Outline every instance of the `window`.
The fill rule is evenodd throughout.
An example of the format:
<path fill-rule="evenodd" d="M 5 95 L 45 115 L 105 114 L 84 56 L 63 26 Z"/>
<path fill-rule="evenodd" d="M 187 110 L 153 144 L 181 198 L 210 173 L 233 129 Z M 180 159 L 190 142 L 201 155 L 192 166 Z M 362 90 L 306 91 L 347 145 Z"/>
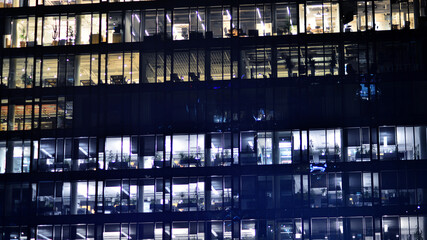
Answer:
<path fill-rule="evenodd" d="M 182 212 L 185 211 L 205 211 L 205 183 L 203 178 L 191 177 L 189 178 L 173 178 L 172 195 L 172 211 Z"/>
<path fill-rule="evenodd" d="M 173 167 L 200 167 L 204 166 L 204 146 L 205 138 L 204 134 L 192 134 L 188 135 L 174 135 L 172 139 L 172 157 Z"/>
<path fill-rule="evenodd" d="M 312 34 L 333 33 L 339 32 L 339 10 L 338 3 L 327 3 L 307 2 L 305 11 L 307 13 L 301 15 L 301 13 L 304 13 L 303 9 L 304 5 L 300 4 L 300 25 L 301 25 L 300 31 L 308 34 Z M 301 27 L 305 25 L 305 29 Z"/>
<path fill-rule="evenodd" d="M 238 149 L 232 149 L 231 133 L 213 133 L 206 136 L 207 143 L 211 142 L 210 143 L 210 147 L 206 150 L 211 153 L 207 157 L 206 161 L 208 166 L 229 166 L 233 163 L 233 158 L 232 151 L 238 152 Z"/>
<path fill-rule="evenodd" d="M 231 178 L 229 177 L 213 176 L 214 177 L 210 177 L 210 180 L 211 188 L 209 192 L 211 201 L 208 210 L 227 210 L 231 208 L 231 195 L 232 191 L 231 184 Z"/>
<path fill-rule="evenodd" d="M 296 35 L 298 30 L 297 8 L 295 3 L 278 3 L 275 7 L 275 14 L 276 18 L 273 23 L 275 23 L 276 27 L 274 34 L 281 35 Z"/>

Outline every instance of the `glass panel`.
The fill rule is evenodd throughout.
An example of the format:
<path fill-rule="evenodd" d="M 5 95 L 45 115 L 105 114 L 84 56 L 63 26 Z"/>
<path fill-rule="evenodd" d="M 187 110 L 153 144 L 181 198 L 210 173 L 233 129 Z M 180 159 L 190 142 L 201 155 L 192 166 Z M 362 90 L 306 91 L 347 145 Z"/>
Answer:
<path fill-rule="evenodd" d="M 341 173 L 329 173 L 328 176 L 328 206 L 331 207 L 342 206 L 343 204 L 342 183 L 342 178 Z"/>
<path fill-rule="evenodd" d="M 272 139 L 273 133 L 271 132 L 259 132 L 257 136 L 257 147 L 258 165 L 271 165 L 273 162 L 273 146 Z"/>
<path fill-rule="evenodd" d="M 383 238 L 386 239 L 391 239 L 395 240 L 399 239 L 399 218 L 397 217 L 393 217 L 389 216 L 391 217 L 383 217 L 382 224 L 383 234 Z"/>
<path fill-rule="evenodd" d="M 119 180 L 107 180 L 106 182 L 105 180 L 104 191 L 104 214 L 120 213 L 121 205 L 121 185 Z"/>
<path fill-rule="evenodd" d="M 391 5 L 389 0 L 379 0 L 374 2 L 375 4 L 375 30 L 391 30 L 391 10 L 390 5 Z"/>
<path fill-rule="evenodd" d="M 243 220 L 241 223 L 241 230 L 240 235 L 241 233 L 241 239 L 245 240 L 256 239 L 257 239 L 256 236 L 256 224 L 255 220 Z"/>
<path fill-rule="evenodd" d="M 54 215 L 54 183 L 52 182 L 40 182 L 38 187 L 37 208 L 37 214 L 40 215 Z"/>
<path fill-rule="evenodd" d="M 250 36 L 254 37 L 259 35 L 259 32 L 257 28 L 256 24 L 259 24 L 259 27 L 262 28 L 261 23 L 262 16 L 261 14 L 261 10 L 253 5 L 244 5 L 239 7 L 239 29 L 237 30 L 233 29 L 232 31 L 236 32 L 237 33 L 232 33 L 233 35 L 246 36 Z"/>
<path fill-rule="evenodd" d="M 272 23 L 276 25 L 274 34 L 277 35 L 293 35 L 297 34 L 298 29 L 297 10 L 297 6 L 294 4 L 276 4 L 275 9 L 275 15 L 276 17 L 275 22 Z"/>
<path fill-rule="evenodd" d="M 204 38 L 204 34 L 206 30 L 206 19 L 205 8 L 200 7 L 198 8 L 192 8 L 191 7 L 189 16 L 190 22 L 190 31 L 189 38 L 192 39 L 202 39 Z"/>
<path fill-rule="evenodd" d="M 188 9 L 175 9 L 173 15 L 173 27 L 172 31 L 173 35 L 173 40 L 188 40 L 189 38 L 189 32 L 190 28 L 189 21 L 189 14 Z"/>
<path fill-rule="evenodd" d="M 189 231 L 188 222 L 174 222 L 172 225 L 172 239 L 177 239 L 175 240 L 184 239 L 189 239 Z"/>
<path fill-rule="evenodd" d="M 328 195 L 324 194 L 327 190 L 327 175 L 325 174 L 312 174 L 310 178 L 311 182 L 310 189 L 311 202 L 311 206 L 312 208 L 316 208 L 327 207 L 327 196 Z"/>
<path fill-rule="evenodd" d="M 240 161 L 242 165 L 255 165 L 257 164 L 256 151 L 255 153 L 256 148 L 255 143 L 255 137 L 256 133 L 254 132 L 242 132 L 241 135 L 240 151 L 241 155 L 240 157 Z"/>
<path fill-rule="evenodd" d="M 208 24 L 206 36 L 206 38 L 223 38 L 230 37 L 231 35 L 231 23 L 232 17 L 230 11 L 230 9 L 226 7 L 209 7 L 207 11 L 208 11 L 208 16 L 209 16 L 207 24 Z"/>
<path fill-rule="evenodd" d="M 121 13 L 110 13 L 108 17 L 108 43 L 121 43 L 123 40 L 123 26 Z M 100 33 L 98 29 L 93 29 L 92 31 L 96 33 Z M 99 26 L 99 22 L 97 25 L 94 25 L 95 28 Z M 97 42 L 92 42 L 93 44 Z"/>
<path fill-rule="evenodd" d="M 399 160 L 403 158 L 403 153 L 397 153 L 396 136 L 396 128 L 394 127 L 380 127 L 379 131 L 380 131 L 379 135 L 380 139 L 380 159 L 383 160 L 396 160 L 396 158 Z"/>
<path fill-rule="evenodd" d="M 6 141 L 1 141 L 0 144 L 0 174 L 5 173 L 6 169 L 6 153 L 7 149 L 6 145 Z"/>
<path fill-rule="evenodd" d="M 281 48 L 277 48 L 277 76 L 280 77 L 297 77 L 298 75 L 298 65 L 299 59 L 298 61 L 299 52 L 298 47 L 283 47 Z"/>
<path fill-rule="evenodd" d="M 185 211 L 189 211 L 189 208 L 191 205 L 189 201 L 188 194 L 189 196 L 189 187 L 188 183 L 189 179 L 187 178 L 174 178 L 173 180 L 172 193 L 172 211 L 177 211 L 181 212 Z"/>
<path fill-rule="evenodd" d="M 138 201 L 140 201 L 138 206 L 139 212 L 154 212 L 155 204 L 158 204 L 154 201 L 156 201 L 157 193 L 155 197 L 155 185 L 154 186 L 155 181 L 152 179 L 146 179 L 148 180 L 143 179 L 145 180 L 140 180 L 138 188 L 139 188 L 139 192 L 138 193 L 140 198 L 142 197 L 142 201 L 141 203 L 141 199 Z"/>
<path fill-rule="evenodd" d="M 325 130 L 310 130 L 309 135 L 309 144 L 310 162 L 315 163 L 322 163 L 326 162 L 327 157 L 326 152 L 326 135 Z"/>
<path fill-rule="evenodd" d="M 126 161 L 122 163 L 122 139 L 118 137 L 112 138 L 114 137 L 108 137 L 107 136 L 105 145 L 106 163 L 106 168 L 109 170 L 113 170 L 120 169 L 126 165 Z"/>

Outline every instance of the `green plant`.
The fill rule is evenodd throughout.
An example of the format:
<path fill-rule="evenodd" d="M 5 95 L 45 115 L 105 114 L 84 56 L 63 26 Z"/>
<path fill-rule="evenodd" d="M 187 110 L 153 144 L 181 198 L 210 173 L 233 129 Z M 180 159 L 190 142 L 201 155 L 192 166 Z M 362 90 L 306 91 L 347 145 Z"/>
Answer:
<path fill-rule="evenodd" d="M 21 79 L 26 85 L 32 85 L 33 80 L 30 74 L 29 76 L 27 73 L 23 73 L 25 74 L 22 74 Z"/>
<path fill-rule="evenodd" d="M 26 29 L 23 27 L 22 26 L 19 36 L 20 41 L 26 41 L 27 36 L 26 33 Z"/>
<path fill-rule="evenodd" d="M 72 26 L 69 26 L 67 32 L 67 37 L 69 42 L 72 42 L 74 38 L 74 31 Z"/>
<path fill-rule="evenodd" d="M 107 161 L 110 162 L 118 162 L 118 153 L 114 154 L 112 150 L 109 150 L 107 154 Z"/>
<path fill-rule="evenodd" d="M 122 160 L 122 162 L 130 162 L 131 158 L 130 155 L 123 155 Z"/>
<path fill-rule="evenodd" d="M 416 226 L 417 230 L 414 234 L 414 236 L 415 240 L 424 240 L 423 235 L 423 231 L 419 229 L 418 225 L 417 228 Z"/>
<path fill-rule="evenodd" d="M 58 29 L 58 25 L 57 27 L 56 23 L 52 26 L 52 37 L 53 41 L 57 41 L 56 40 L 58 36 L 58 31 L 57 33 Z M 56 18 L 55 21 L 56 22 Z"/>
<path fill-rule="evenodd" d="M 335 144 L 334 149 L 334 151 L 336 155 L 339 155 L 340 151 L 340 147 L 337 145 L 339 144 Z"/>

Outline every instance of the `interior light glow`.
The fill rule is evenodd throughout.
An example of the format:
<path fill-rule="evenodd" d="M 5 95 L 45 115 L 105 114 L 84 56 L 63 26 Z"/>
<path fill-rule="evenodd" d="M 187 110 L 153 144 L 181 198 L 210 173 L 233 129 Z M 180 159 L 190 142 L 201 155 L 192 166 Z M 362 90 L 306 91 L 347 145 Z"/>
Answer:
<path fill-rule="evenodd" d="M 128 191 L 127 190 L 122 188 L 122 190 L 125 194 L 129 196 L 130 195 Z"/>
<path fill-rule="evenodd" d="M 48 238 L 44 235 L 40 233 L 37 233 L 37 235 L 46 240 L 49 240 L 49 238 Z"/>
<path fill-rule="evenodd" d="M 258 14 L 259 18 L 262 18 L 259 8 L 256 9 Z"/>
<path fill-rule="evenodd" d="M 46 155 L 50 157 L 48 158 L 53 158 L 53 157 L 50 153 L 45 150 L 46 149 L 41 148 L 41 151 Z"/>
<path fill-rule="evenodd" d="M 84 239 L 86 238 L 86 237 L 80 233 L 77 233 L 75 234 Z"/>
<path fill-rule="evenodd" d="M 120 233 L 125 236 L 127 239 L 132 239 L 128 237 L 130 236 L 126 233 L 124 232 L 123 232 Z"/>
<path fill-rule="evenodd" d="M 171 23 L 171 20 L 168 14 L 166 14 L 166 17 L 169 23 Z"/>
<path fill-rule="evenodd" d="M 155 235 L 161 235 L 163 233 L 162 228 L 156 228 L 155 231 Z"/>
<path fill-rule="evenodd" d="M 219 195 L 219 192 L 212 186 L 211 188 L 213 193 L 216 195 Z"/>
<path fill-rule="evenodd" d="M 81 152 L 87 156 L 88 156 L 88 152 L 86 151 L 81 147 L 79 147 L 79 149 Z"/>
<path fill-rule="evenodd" d="M 228 9 L 227 8 L 226 12 L 229 18 L 230 21 L 232 18 L 232 17 Z"/>
<path fill-rule="evenodd" d="M 211 233 L 216 237 L 219 235 L 212 229 L 211 228 Z"/>
<path fill-rule="evenodd" d="M 137 14 L 134 14 L 135 17 L 139 23 L 141 22 L 140 19 Z"/>
<path fill-rule="evenodd" d="M 150 36 L 147 30 L 145 30 L 145 32 L 146 36 Z"/>

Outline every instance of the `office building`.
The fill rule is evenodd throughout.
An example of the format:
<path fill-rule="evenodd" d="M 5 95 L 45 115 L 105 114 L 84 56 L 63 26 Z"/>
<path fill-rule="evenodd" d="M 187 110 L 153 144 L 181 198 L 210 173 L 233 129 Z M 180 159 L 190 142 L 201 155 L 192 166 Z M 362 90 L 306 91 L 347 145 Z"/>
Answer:
<path fill-rule="evenodd" d="M 399 240 L 427 240 L 427 67 L 426 0 L 249 1 L 245 0 L 220 1 L 26 0 L 0 0 L 0 239 L 56 240 L 63 239 L 175 239 L 204 239 Z"/>

